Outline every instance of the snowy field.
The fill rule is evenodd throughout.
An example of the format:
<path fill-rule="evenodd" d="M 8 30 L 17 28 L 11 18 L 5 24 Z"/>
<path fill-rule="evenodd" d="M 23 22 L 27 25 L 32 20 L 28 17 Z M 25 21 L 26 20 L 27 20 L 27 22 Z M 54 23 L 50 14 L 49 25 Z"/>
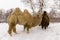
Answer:
<path fill-rule="evenodd" d="M 28 35 L 27 33 L 23 31 L 23 26 L 21 25 L 16 25 L 17 33 L 18 34 L 14 34 L 13 32 L 12 36 L 8 36 L 10 35 L 7 33 L 8 28 L 8 24 L 6 23 L 0 23 L 0 40 L 60 40 L 60 23 L 50 23 L 49 28 L 48 26 L 47 30 L 42 30 L 41 27 L 37 26 L 31 29 L 30 29 L 29 33 L 30 32 Z"/>

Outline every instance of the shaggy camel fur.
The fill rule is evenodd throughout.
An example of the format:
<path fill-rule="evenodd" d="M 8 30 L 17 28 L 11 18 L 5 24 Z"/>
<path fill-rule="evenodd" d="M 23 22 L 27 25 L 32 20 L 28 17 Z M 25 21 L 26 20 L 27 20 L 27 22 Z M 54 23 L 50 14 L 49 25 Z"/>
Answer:
<path fill-rule="evenodd" d="M 22 13 L 22 11 L 18 8 L 17 8 L 11 13 L 12 14 L 8 16 L 7 20 L 9 27 L 8 33 L 11 35 L 12 31 L 15 33 L 16 33 L 16 26 L 15 28 L 16 24 L 24 25 L 24 30 L 26 27 L 28 32 L 31 24 L 32 26 L 32 16 L 27 18 L 26 14 L 25 16 L 26 13 Z M 26 24 L 30 25 L 27 27 Z"/>
<path fill-rule="evenodd" d="M 48 14 L 47 16 L 47 12 L 45 11 L 44 11 L 41 24 L 43 30 L 43 28 L 47 29 L 45 28 L 48 27 L 49 23 L 49 19 L 50 21 Z"/>
<path fill-rule="evenodd" d="M 12 35 L 12 30 L 15 34 L 16 32 L 16 26 L 15 28 L 16 24 L 24 25 L 24 31 L 26 29 L 28 33 L 29 31 L 29 29 L 39 24 L 41 24 L 41 20 L 42 18 L 40 13 L 36 14 L 36 16 L 29 15 L 31 14 L 26 10 L 24 10 L 23 14 L 22 11 L 18 8 L 17 8 L 11 13 L 12 14 L 8 16 L 7 20 L 9 27 L 8 33 L 11 35 Z"/>

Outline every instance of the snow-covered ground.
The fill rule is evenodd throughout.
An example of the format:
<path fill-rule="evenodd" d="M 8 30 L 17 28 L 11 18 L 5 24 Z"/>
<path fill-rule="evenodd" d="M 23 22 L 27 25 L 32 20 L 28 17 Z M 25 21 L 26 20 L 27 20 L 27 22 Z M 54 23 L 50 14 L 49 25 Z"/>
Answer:
<path fill-rule="evenodd" d="M 29 33 L 30 32 L 28 35 L 27 33 L 23 31 L 23 26 L 21 25 L 16 25 L 17 33 L 18 34 L 14 34 L 13 32 L 12 36 L 8 36 L 10 35 L 7 33 L 8 28 L 8 24 L 6 23 L 0 23 L 0 40 L 60 40 L 60 23 L 50 23 L 49 28 L 48 26 L 47 30 L 42 30 L 40 25 L 40 28 L 39 26 L 33 27 L 35 28 L 30 29 Z"/>

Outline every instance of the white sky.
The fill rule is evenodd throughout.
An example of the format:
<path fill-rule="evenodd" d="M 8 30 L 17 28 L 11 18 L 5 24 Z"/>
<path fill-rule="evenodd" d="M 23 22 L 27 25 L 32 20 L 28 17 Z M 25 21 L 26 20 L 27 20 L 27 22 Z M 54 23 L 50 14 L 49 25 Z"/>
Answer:
<path fill-rule="evenodd" d="M 2 8 L 6 10 L 12 8 L 20 7 L 21 11 L 22 10 L 25 8 L 30 9 L 24 6 L 26 5 L 22 5 L 24 4 L 19 1 L 21 0 L 0 0 L 0 9 L 2 9 Z M 53 3 L 53 1 L 52 0 L 48 0 L 51 1 L 47 3 L 49 4 L 46 5 L 48 5 L 48 9 L 46 10 L 50 10 L 49 5 L 50 7 Z"/>
<path fill-rule="evenodd" d="M 6 10 L 11 8 L 22 7 L 22 10 L 24 8 L 22 3 L 20 3 L 20 0 L 0 0 L 0 9 L 2 9 L 2 8 Z"/>

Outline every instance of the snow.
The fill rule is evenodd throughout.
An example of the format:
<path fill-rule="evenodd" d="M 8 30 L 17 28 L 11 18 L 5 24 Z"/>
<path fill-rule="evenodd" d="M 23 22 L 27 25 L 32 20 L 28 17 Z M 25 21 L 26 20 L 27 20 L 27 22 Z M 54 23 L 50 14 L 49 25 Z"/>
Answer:
<path fill-rule="evenodd" d="M 29 33 L 27 33 L 24 31 L 23 30 L 23 25 L 17 25 L 19 24 L 16 25 L 17 33 L 17 34 L 12 33 L 12 36 L 11 36 L 7 33 L 8 29 L 8 24 L 6 23 L 0 23 L 0 40 L 60 40 L 60 23 L 50 23 L 50 24 L 46 30 L 44 29 L 42 30 L 40 25 L 40 27 L 38 26 L 34 27 L 30 29 Z"/>

